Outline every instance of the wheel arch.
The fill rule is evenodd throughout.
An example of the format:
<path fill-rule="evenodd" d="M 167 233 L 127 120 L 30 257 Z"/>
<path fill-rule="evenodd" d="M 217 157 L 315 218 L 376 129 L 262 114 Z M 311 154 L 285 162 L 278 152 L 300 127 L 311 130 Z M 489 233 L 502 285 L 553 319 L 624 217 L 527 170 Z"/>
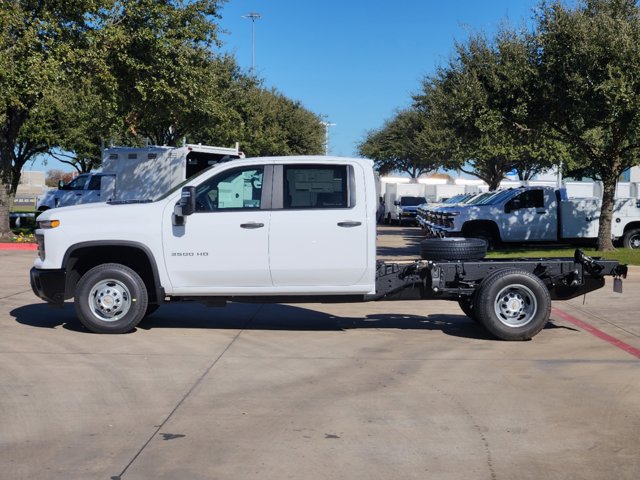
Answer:
<path fill-rule="evenodd" d="M 118 263 L 129 267 L 138 273 L 143 280 L 147 289 L 150 303 L 161 303 L 164 299 L 164 290 L 161 285 L 157 263 L 153 254 L 147 246 L 138 242 L 126 241 L 91 241 L 89 242 L 82 242 L 72 245 L 65 253 L 63 263 L 66 271 L 65 300 L 73 297 L 78 280 L 88 271 L 96 266 L 107 263 Z"/>
<path fill-rule="evenodd" d="M 469 220 L 463 224 L 461 231 L 464 237 L 473 237 L 473 231 L 484 231 L 492 235 L 495 241 L 500 241 L 501 239 L 500 231 L 497 224 L 493 221 L 489 220 Z"/>
<path fill-rule="evenodd" d="M 636 229 L 640 229 L 640 221 L 634 221 L 626 224 L 623 231 L 623 235 L 627 233 L 628 231 Z"/>

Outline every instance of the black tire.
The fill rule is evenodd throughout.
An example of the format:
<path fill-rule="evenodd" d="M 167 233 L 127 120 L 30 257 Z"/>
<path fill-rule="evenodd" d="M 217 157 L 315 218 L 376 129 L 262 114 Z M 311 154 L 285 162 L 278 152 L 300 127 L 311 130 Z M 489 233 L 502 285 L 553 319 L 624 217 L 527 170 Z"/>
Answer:
<path fill-rule="evenodd" d="M 109 263 L 94 267 L 82 276 L 77 285 L 74 299 L 76 312 L 81 322 L 86 328 L 95 333 L 125 333 L 133 330 L 147 312 L 148 302 L 147 290 L 143 281 L 137 273 L 130 268 L 120 264 Z"/>
<path fill-rule="evenodd" d="M 427 238 L 420 243 L 420 250 L 421 258 L 427 260 L 475 260 L 482 259 L 486 255 L 487 245 L 484 241 L 479 239 L 457 238 Z"/>
<path fill-rule="evenodd" d="M 144 316 L 145 318 L 151 315 L 157 311 L 160 307 L 160 306 L 161 305 L 157 304 L 148 303 Z"/>
<path fill-rule="evenodd" d="M 458 304 L 465 315 L 476 322 L 478 322 L 477 316 L 475 312 L 474 305 L 474 296 L 469 296 L 467 297 L 463 297 L 458 300 Z"/>
<path fill-rule="evenodd" d="M 480 324 L 475 308 L 475 302 L 477 295 L 477 289 L 472 295 L 467 297 L 463 297 L 458 300 L 458 303 L 463 312 L 470 318 L 476 322 Z M 489 272 L 482 280 L 485 281 L 490 278 L 503 271 L 505 269 L 500 269 Z"/>
<path fill-rule="evenodd" d="M 640 229 L 631 229 L 625 233 L 623 240 L 623 244 L 624 248 L 636 249 L 640 249 Z"/>
<path fill-rule="evenodd" d="M 529 340 L 542 330 L 549 319 L 551 308 L 551 298 L 548 290 L 544 283 L 535 275 L 526 271 L 517 269 L 503 269 L 486 277 L 476 291 L 476 297 L 474 303 L 474 310 L 479 322 L 492 334 L 500 339 L 509 341 L 522 340 Z"/>

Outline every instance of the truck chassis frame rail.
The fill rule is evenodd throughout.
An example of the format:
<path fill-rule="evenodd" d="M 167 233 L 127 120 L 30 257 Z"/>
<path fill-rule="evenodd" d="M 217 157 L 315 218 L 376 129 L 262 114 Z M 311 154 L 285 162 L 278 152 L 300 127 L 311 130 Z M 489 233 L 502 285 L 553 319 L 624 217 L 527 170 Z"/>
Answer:
<path fill-rule="evenodd" d="M 417 261 L 409 263 L 378 262 L 377 275 L 377 293 L 365 300 L 403 300 L 436 299 L 457 301 L 465 314 L 485 327 L 495 336 L 504 340 L 526 340 L 531 338 L 543 328 L 549 320 L 551 300 L 566 300 L 586 294 L 604 286 L 606 276 L 612 276 L 616 279 L 626 278 L 628 267 L 615 261 L 589 257 L 577 249 L 573 258 L 532 258 L 467 261 L 444 260 L 440 261 Z"/>

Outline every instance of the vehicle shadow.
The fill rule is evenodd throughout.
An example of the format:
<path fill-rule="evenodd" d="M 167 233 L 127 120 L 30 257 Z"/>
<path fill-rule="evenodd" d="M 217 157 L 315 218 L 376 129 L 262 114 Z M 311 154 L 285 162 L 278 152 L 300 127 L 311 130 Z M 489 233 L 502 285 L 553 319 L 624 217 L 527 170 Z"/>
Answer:
<path fill-rule="evenodd" d="M 209 308 L 203 305 L 194 303 L 165 304 L 152 315 L 146 318 L 138 325 L 138 329 L 147 330 L 163 328 L 176 329 L 182 328 L 272 330 L 309 331 L 341 331 L 366 328 L 440 331 L 451 336 L 484 340 L 495 340 L 484 328 L 460 312 L 456 313 L 420 315 L 393 313 L 376 313 L 358 317 L 343 317 L 303 307 L 281 304 L 254 304 L 232 303 L 223 308 Z M 40 328 L 55 328 L 60 327 L 72 331 L 89 333 L 77 319 L 72 303 L 66 303 L 63 308 L 53 309 L 44 304 L 34 304 L 18 307 L 9 313 L 22 325 Z M 570 327 L 558 326 L 550 321 L 545 328 L 559 328 L 576 330 Z"/>

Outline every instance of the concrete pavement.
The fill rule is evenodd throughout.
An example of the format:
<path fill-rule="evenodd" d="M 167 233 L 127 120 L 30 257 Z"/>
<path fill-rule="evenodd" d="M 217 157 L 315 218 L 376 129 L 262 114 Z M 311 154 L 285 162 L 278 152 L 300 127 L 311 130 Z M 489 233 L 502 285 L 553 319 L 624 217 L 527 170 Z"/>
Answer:
<path fill-rule="evenodd" d="M 628 345 L 640 349 L 640 269 L 632 268 L 622 296 L 610 292 L 610 285 L 581 299 L 556 304 L 550 325 L 530 342 L 502 342 L 491 339 L 452 302 L 397 302 L 292 306 L 232 304 L 225 308 L 208 308 L 195 304 L 165 305 L 131 334 L 114 336 L 88 334 L 74 317 L 72 304 L 56 311 L 44 305 L 30 291 L 27 274 L 35 252 L 0 252 L 0 463 L 3 478 L 23 479 L 329 479 L 576 479 L 637 479 L 640 475 L 640 359 L 562 317 L 561 311 Z M 416 229 L 382 229 L 379 238 L 381 254 L 390 259 L 415 256 Z"/>

